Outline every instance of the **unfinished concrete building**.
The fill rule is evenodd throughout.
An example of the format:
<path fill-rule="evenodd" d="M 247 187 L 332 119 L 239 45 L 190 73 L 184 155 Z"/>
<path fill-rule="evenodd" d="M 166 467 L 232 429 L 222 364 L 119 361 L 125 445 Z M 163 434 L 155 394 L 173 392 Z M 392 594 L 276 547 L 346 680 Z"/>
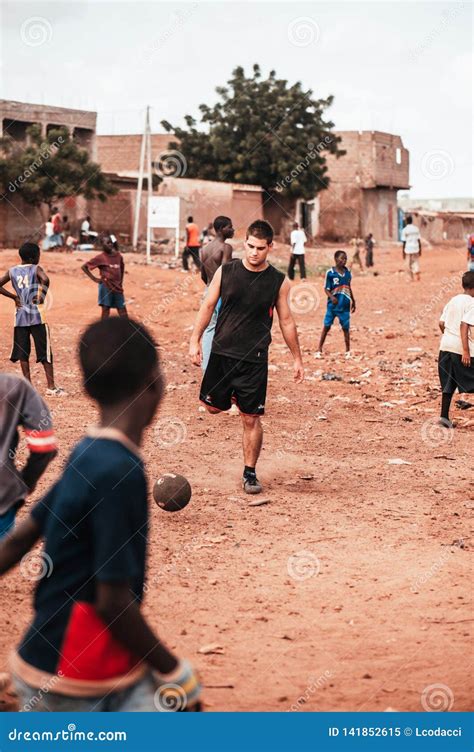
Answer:
<path fill-rule="evenodd" d="M 409 154 L 400 136 L 376 131 L 340 131 L 336 134 L 343 139 L 339 147 L 347 153 L 338 159 L 331 154 L 327 156 L 328 175 L 330 179 L 329 188 L 319 193 L 315 205 L 313 226 L 308 228 L 311 234 L 330 240 L 343 241 L 372 232 L 377 240 L 397 240 L 399 223 L 397 207 L 397 190 L 409 188 Z"/>

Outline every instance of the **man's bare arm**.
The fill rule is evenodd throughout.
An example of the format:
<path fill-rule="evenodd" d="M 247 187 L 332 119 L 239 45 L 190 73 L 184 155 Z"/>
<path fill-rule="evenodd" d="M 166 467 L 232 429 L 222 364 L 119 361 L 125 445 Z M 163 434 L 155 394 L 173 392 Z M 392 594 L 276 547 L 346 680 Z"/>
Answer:
<path fill-rule="evenodd" d="M 196 318 L 195 325 L 191 336 L 189 354 L 194 365 L 201 365 L 202 355 L 200 342 L 205 329 L 209 323 L 220 296 L 220 292 L 222 273 L 222 266 L 216 272 L 209 287 L 206 297 L 202 303 Z"/>
<path fill-rule="evenodd" d="M 469 324 L 465 322 L 461 322 L 460 329 L 460 333 L 463 351 L 462 356 L 462 362 L 464 366 L 469 367 L 471 362 L 470 350 L 469 343 Z"/>
<path fill-rule="evenodd" d="M 13 300 L 17 303 L 19 300 L 18 296 L 4 289 L 4 285 L 11 281 L 9 273 L 5 273 L 0 279 L 0 294 L 8 298 Z"/>
<path fill-rule="evenodd" d="M 225 264 L 232 260 L 232 256 L 233 250 L 232 246 L 228 243 L 225 243 L 224 246 L 222 261 L 222 264 Z"/>
<path fill-rule="evenodd" d="M 281 286 L 278 298 L 276 303 L 276 307 L 278 314 L 280 327 L 284 339 L 295 361 L 294 374 L 294 380 L 298 383 L 302 382 L 304 378 L 304 372 L 296 325 L 293 318 L 289 305 L 288 299 L 291 287 L 288 279 L 286 279 Z"/>
<path fill-rule="evenodd" d="M 31 515 L 16 526 L 11 533 L 7 534 L 0 542 L 0 574 L 5 573 L 20 561 L 26 553 L 31 550 L 38 540 L 41 534 L 40 527 Z"/>

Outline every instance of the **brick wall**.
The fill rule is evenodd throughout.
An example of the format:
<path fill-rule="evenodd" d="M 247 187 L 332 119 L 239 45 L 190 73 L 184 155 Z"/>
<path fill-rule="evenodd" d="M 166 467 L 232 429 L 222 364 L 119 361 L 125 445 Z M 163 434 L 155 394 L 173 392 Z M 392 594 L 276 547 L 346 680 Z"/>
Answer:
<path fill-rule="evenodd" d="M 142 136 L 133 134 L 131 135 L 97 135 L 97 146 L 98 160 L 104 172 L 121 173 L 135 171 L 139 171 Z M 169 142 L 175 138 L 169 134 L 151 134 L 152 157 L 154 161 L 158 161 L 158 156 L 163 152 L 168 149 Z"/>

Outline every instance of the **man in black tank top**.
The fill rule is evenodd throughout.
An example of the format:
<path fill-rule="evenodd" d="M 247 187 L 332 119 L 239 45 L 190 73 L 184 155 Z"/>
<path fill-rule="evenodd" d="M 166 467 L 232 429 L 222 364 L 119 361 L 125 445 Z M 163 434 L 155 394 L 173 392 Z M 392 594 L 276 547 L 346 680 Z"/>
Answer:
<path fill-rule="evenodd" d="M 217 270 L 210 285 L 208 294 L 200 308 L 190 342 L 190 355 L 193 363 L 200 367 L 202 360 L 201 338 L 220 297 L 221 301 L 210 358 L 201 384 L 200 399 L 211 414 L 228 410 L 234 401 L 240 411 L 243 427 L 244 470 L 242 482 L 244 491 L 251 494 L 259 493 L 262 489 L 256 475 L 256 464 L 261 450 L 263 433 L 260 416 L 264 414 L 268 371 L 268 350 L 270 343 L 274 308 L 278 313 L 280 328 L 294 359 L 294 379 L 297 384 L 303 381 L 304 373 L 296 326 L 288 304 L 289 282 L 284 275 L 267 262 L 267 257 L 273 245 L 273 229 L 267 221 L 257 220 L 247 228 L 244 258 L 232 260 Z"/>

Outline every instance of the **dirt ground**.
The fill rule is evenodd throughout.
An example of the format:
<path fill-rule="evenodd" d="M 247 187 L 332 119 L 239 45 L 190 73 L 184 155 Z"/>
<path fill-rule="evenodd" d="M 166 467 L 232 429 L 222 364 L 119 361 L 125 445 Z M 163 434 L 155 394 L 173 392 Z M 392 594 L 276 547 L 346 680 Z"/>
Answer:
<path fill-rule="evenodd" d="M 313 274 L 305 284 L 295 283 L 292 298 L 306 365 L 306 382 L 293 385 L 291 359 L 275 322 L 262 458 L 258 470 L 268 504 L 251 508 L 239 485 L 242 467 L 240 417 L 231 415 L 210 416 L 198 409 L 199 371 L 187 361 L 188 339 L 203 288 L 198 276 L 166 268 L 161 257 L 147 268 L 142 257 L 126 254 L 125 290 L 130 314 L 148 324 L 159 342 L 168 385 L 162 409 L 146 438 L 144 453 L 151 482 L 168 470 L 184 474 L 193 486 L 193 499 L 184 512 L 169 514 L 150 503 L 151 527 L 146 615 L 165 641 L 197 666 L 205 685 L 205 708 L 214 711 L 345 711 L 470 709 L 472 594 L 469 565 L 472 542 L 469 521 L 474 507 L 473 452 L 474 411 L 452 411 L 459 427 L 450 432 L 435 426 L 439 403 L 436 357 L 439 339 L 437 322 L 444 303 L 459 290 L 460 272 L 466 268 L 463 245 L 430 248 L 422 256 L 422 283 L 407 282 L 399 246 L 376 248 L 376 275 L 354 270 L 353 286 L 358 308 L 352 319 L 354 360 L 343 360 L 343 337 L 337 325 L 329 335 L 324 360 L 313 359 L 325 311 L 322 277 Z M 59 453 L 27 507 L 55 480 L 72 446 L 95 419 L 95 409 L 82 392 L 75 350 L 79 332 L 97 315 L 96 289 L 79 270 L 87 254 L 43 254 L 42 264 L 51 278 L 50 323 L 58 384 L 67 390 L 69 397 L 50 401 L 60 444 Z M 17 569 L 2 580 L 2 611 L 0 621 L 0 671 L 31 616 L 32 582 Z M 2 297 L 0 307 L 2 367 L 11 373 L 18 370 L 9 360 L 13 307 Z M 312 271 L 327 266 L 335 248 L 309 250 L 307 259 Z M 41 367 L 33 365 L 33 382 L 44 395 L 45 385 Z M 2 271 L 17 261 L 14 251 L 0 252 Z M 273 257 L 283 266 L 287 248 L 279 245 Z M 3 694 L 3 709 L 11 708 L 12 696 Z M 323 373 L 333 373 L 343 380 L 322 380 Z M 215 646 L 212 653 L 197 652 L 204 646 Z M 407 464 L 389 464 L 394 458 Z"/>

